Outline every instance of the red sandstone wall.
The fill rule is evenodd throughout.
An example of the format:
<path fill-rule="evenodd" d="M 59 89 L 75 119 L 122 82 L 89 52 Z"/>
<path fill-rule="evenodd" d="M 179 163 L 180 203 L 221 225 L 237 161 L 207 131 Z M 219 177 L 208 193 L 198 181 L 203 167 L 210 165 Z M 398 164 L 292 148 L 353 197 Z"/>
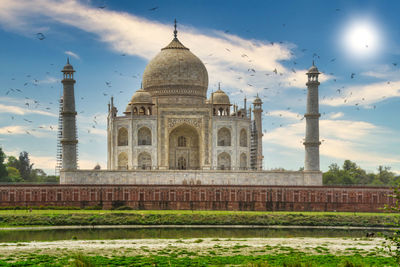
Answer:
<path fill-rule="evenodd" d="M 240 210 L 263 211 L 340 211 L 363 212 L 381 212 L 384 204 L 393 204 L 394 200 L 389 195 L 393 192 L 390 188 L 378 187 L 338 187 L 316 186 L 243 186 L 171 185 L 0 185 L 0 206 L 75 206 L 82 207 L 100 205 L 107 209 L 123 205 L 138 209 L 172 209 L 215 210 Z"/>

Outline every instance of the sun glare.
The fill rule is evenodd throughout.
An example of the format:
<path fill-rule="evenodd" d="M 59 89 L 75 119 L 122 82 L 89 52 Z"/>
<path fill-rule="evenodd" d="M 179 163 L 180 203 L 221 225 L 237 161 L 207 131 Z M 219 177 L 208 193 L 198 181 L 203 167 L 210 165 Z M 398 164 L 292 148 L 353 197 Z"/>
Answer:
<path fill-rule="evenodd" d="M 381 47 L 382 40 L 381 34 L 376 25 L 371 21 L 362 20 L 358 20 L 348 24 L 345 27 L 342 36 L 343 47 L 348 55 L 353 58 L 365 59 L 370 58 L 376 56 L 379 51 Z"/>

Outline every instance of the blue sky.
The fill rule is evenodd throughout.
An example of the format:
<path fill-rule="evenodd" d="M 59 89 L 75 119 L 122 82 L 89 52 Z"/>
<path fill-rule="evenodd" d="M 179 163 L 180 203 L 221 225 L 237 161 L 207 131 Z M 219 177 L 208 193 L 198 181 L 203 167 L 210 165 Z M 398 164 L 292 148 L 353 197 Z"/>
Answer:
<path fill-rule="evenodd" d="M 326 171 L 331 163 L 341 164 L 346 159 L 350 159 L 369 171 L 375 171 L 379 165 L 385 165 L 400 173 L 400 41 L 400 29 L 398 25 L 398 12 L 400 5 L 398 1 L 129 1 L 62 1 L 40 0 L 23 1 L 1 0 L 0 6 L 0 144 L 7 155 L 15 155 L 24 150 L 29 152 L 33 163 L 51 174 L 54 170 L 56 154 L 58 114 L 58 102 L 61 92 L 61 70 L 68 56 L 76 71 L 76 96 L 79 145 L 79 164 L 81 168 L 93 168 L 98 162 L 104 169 L 106 165 L 106 117 L 108 100 L 113 94 L 118 110 L 123 111 L 132 95 L 140 86 L 141 76 L 146 65 L 173 37 L 173 19 L 178 19 L 178 38 L 205 63 L 209 74 L 209 95 L 221 81 L 222 89 L 229 93 L 232 102 L 242 105 L 245 94 L 250 101 L 259 93 L 264 102 L 263 131 L 264 169 L 282 168 L 296 170 L 304 165 L 304 149 L 303 144 L 305 121 L 301 119 L 305 111 L 305 73 L 314 59 L 321 72 L 320 103 L 321 170 Z"/>

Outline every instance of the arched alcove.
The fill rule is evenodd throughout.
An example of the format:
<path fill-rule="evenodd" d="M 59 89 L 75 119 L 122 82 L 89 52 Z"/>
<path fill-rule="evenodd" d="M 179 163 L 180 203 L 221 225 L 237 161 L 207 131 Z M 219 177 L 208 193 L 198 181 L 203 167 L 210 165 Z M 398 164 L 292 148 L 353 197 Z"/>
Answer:
<path fill-rule="evenodd" d="M 128 144 L 128 131 L 125 127 L 121 127 L 118 131 L 118 133 L 117 137 L 118 141 L 117 142 L 118 146 L 127 146 Z"/>
<path fill-rule="evenodd" d="M 247 142 L 248 144 L 247 139 L 247 133 L 245 129 L 242 129 L 240 132 L 240 141 L 239 139 L 240 143 L 239 141 L 241 147 L 246 147 L 248 146 Z"/>
<path fill-rule="evenodd" d="M 144 145 L 151 145 L 152 143 L 151 130 L 149 128 L 145 127 L 141 127 L 138 131 L 138 144 L 139 146 Z"/>
<path fill-rule="evenodd" d="M 169 169 L 200 169 L 199 140 L 199 135 L 196 130 L 196 129 L 191 126 L 186 124 L 183 124 L 172 130 L 169 136 Z"/>
<path fill-rule="evenodd" d="M 230 170 L 231 168 L 231 159 L 230 155 L 226 152 L 223 152 L 219 154 L 217 160 L 217 165 L 219 170 Z"/>
<path fill-rule="evenodd" d="M 218 146 L 231 146 L 231 135 L 230 130 L 225 127 L 224 127 L 220 129 L 219 129 L 217 138 L 217 142 Z"/>
<path fill-rule="evenodd" d="M 125 152 L 121 152 L 118 156 L 118 170 L 127 170 L 128 168 L 128 157 L 126 153 Z"/>
<path fill-rule="evenodd" d="M 149 153 L 145 152 L 141 152 L 138 156 L 138 168 L 141 169 L 145 170 L 146 169 L 151 169 L 152 163 L 151 155 Z"/>

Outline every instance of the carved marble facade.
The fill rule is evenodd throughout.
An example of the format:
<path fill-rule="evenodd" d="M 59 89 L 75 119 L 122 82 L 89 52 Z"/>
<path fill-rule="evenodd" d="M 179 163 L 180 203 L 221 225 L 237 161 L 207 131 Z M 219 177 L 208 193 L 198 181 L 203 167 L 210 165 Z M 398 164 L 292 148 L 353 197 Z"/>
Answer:
<path fill-rule="evenodd" d="M 108 169 L 113 170 L 225 170 L 250 170 L 250 162 L 251 126 L 250 111 L 246 110 L 246 104 L 240 110 L 236 105 L 232 107 L 228 95 L 219 88 L 207 100 L 208 80 L 208 73 L 203 63 L 175 37 L 171 43 L 162 49 L 160 53 L 147 64 L 143 76 L 143 86 L 135 92 L 127 106 L 123 115 L 118 116 L 112 100 L 109 106 L 108 125 Z"/>

